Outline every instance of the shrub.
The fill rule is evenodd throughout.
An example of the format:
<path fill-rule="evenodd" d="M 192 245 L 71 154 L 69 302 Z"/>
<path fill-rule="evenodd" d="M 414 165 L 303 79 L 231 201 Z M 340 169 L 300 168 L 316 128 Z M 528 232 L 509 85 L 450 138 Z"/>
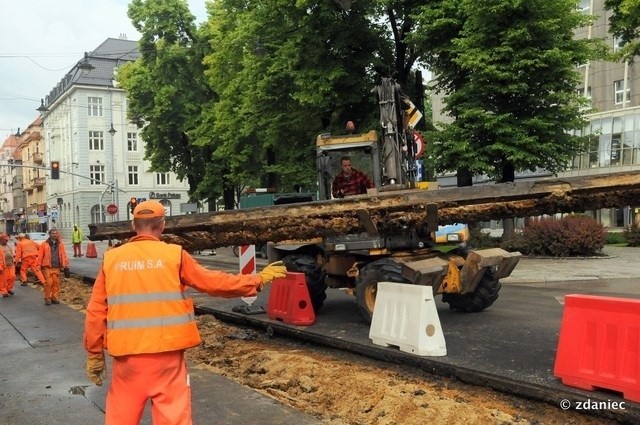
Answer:
<path fill-rule="evenodd" d="M 524 255 L 554 256 L 558 257 L 573 256 L 590 256 L 600 254 L 605 244 L 606 238 L 606 231 L 603 225 L 590 217 L 578 215 L 570 215 L 559 220 L 553 219 L 542 219 L 533 221 L 527 225 L 521 237 L 517 237 L 505 242 L 503 246 L 517 247 Z"/>
<path fill-rule="evenodd" d="M 627 244 L 625 235 L 621 232 L 607 232 L 606 240 L 606 244 L 609 245 L 618 245 Z"/>
<path fill-rule="evenodd" d="M 498 239 L 494 238 L 488 233 L 477 227 L 469 226 L 469 236 L 468 246 L 476 249 L 493 248 L 499 245 Z"/>
<path fill-rule="evenodd" d="M 623 233 L 625 240 L 626 238 L 627 245 L 635 247 L 640 246 L 640 226 L 636 223 L 634 223 L 630 226 L 626 227 Z"/>
<path fill-rule="evenodd" d="M 530 255 L 530 250 L 527 241 L 525 237 L 522 233 L 516 233 L 510 238 L 504 240 L 500 243 L 500 247 L 506 250 L 511 252 L 518 251 L 525 255 Z"/>

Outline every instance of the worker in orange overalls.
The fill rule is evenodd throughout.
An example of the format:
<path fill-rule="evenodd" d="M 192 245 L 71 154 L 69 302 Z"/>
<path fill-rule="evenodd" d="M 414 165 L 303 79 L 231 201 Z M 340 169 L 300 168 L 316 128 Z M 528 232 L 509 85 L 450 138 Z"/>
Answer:
<path fill-rule="evenodd" d="M 178 245 L 164 243 L 159 239 L 165 227 L 165 212 L 162 203 L 150 200 L 141 202 L 134 209 L 132 227 L 136 235 L 125 244 L 107 251 L 97 276 L 87 308 L 83 344 L 88 353 L 86 373 L 96 385 L 101 385 L 105 366 L 104 348 L 112 358 L 112 375 L 106 401 L 105 425 L 127 425 L 140 423 L 147 400 L 151 400 L 153 424 L 192 425 L 190 388 L 185 359 L 185 350 L 201 343 L 195 319 L 193 302 L 186 292 L 190 288 L 215 296 L 228 297 L 253 296 L 272 280 L 286 275 L 286 267 L 275 263 L 268 265 L 257 275 L 237 275 L 206 269 Z"/>
<path fill-rule="evenodd" d="M 40 265 L 38 263 L 38 257 L 39 245 L 23 233 L 17 235 L 18 240 L 15 259 L 16 263 L 21 263 L 20 270 L 21 286 L 27 286 L 27 273 L 29 268 L 33 272 L 40 283 L 44 286 L 45 280 L 40 269 Z"/>
<path fill-rule="evenodd" d="M 15 265 L 14 260 L 15 256 L 14 247 L 8 244 L 9 236 L 5 233 L 0 233 L 0 248 L 3 259 L 5 263 L 4 274 L 4 278 L 5 286 L 4 291 L 0 290 L 2 292 L 6 292 L 9 296 L 14 295 L 13 289 L 14 287 L 16 274 L 15 273 Z"/>
<path fill-rule="evenodd" d="M 59 304 L 60 280 L 60 274 L 65 270 L 65 276 L 68 272 L 69 263 L 65 247 L 60 238 L 59 230 L 52 228 L 49 232 L 49 238 L 40 244 L 38 255 L 38 263 L 41 267 L 45 281 L 44 286 L 44 297 L 45 305 Z"/>
<path fill-rule="evenodd" d="M 5 260 L 5 255 L 0 255 L 0 294 L 3 298 L 7 298 L 14 295 L 13 288 L 9 289 L 7 287 L 6 275 L 5 271 L 6 267 Z"/>

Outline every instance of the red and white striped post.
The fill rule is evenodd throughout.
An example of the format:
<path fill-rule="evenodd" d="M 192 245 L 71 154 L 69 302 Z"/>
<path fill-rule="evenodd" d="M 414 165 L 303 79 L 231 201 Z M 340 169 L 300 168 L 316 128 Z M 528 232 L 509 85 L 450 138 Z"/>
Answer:
<path fill-rule="evenodd" d="M 256 266 L 255 245 L 241 245 L 239 252 L 239 268 L 241 274 L 256 274 Z"/>
<path fill-rule="evenodd" d="M 239 266 L 241 274 L 256 274 L 256 266 L 255 245 L 242 245 L 239 249 Z M 248 308 L 250 308 L 252 304 L 256 299 L 256 296 L 252 296 L 250 297 L 240 297 L 244 302 L 248 304 Z"/>

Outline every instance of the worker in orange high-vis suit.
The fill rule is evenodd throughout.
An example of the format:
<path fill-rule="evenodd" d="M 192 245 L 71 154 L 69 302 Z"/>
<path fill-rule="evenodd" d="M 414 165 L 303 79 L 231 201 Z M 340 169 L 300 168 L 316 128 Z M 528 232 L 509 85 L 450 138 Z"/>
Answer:
<path fill-rule="evenodd" d="M 44 288 L 44 297 L 45 305 L 59 304 L 60 281 L 61 273 L 68 274 L 69 263 L 65 247 L 60 238 L 59 230 L 52 228 L 49 232 L 49 238 L 39 245 L 38 262 L 42 269 L 42 273 L 45 279 Z"/>
<path fill-rule="evenodd" d="M 192 425 L 190 388 L 185 359 L 185 350 L 201 343 L 195 319 L 193 302 L 186 292 L 190 288 L 213 296 L 230 297 L 253 296 L 272 280 L 286 275 L 286 268 L 279 263 L 268 264 L 258 275 L 236 275 L 204 268 L 178 245 L 161 242 L 160 237 L 165 227 L 165 212 L 162 203 L 150 200 L 141 202 L 134 209 L 132 227 L 136 235 L 123 245 L 106 251 L 87 308 L 83 343 L 88 355 L 86 368 L 88 377 L 97 385 L 101 385 L 105 368 L 104 348 L 112 358 L 111 381 L 106 400 L 105 425 L 137 425 L 141 421 L 146 403 L 151 400 L 153 425 Z"/>
<path fill-rule="evenodd" d="M 0 255 L 0 294 L 3 298 L 7 298 L 13 295 L 15 293 L 7 288 L 6 277 L 6 272 L 5 255 Z"/>
<path fill-rule="evenodd" d="M 40 283 L 44 286 L 45 280 L 40 269 L 38 262 L 39 245 L 34 241 L 30 239 L 23 233 L 17 234 L 18 242 L 16 248 L 16 254 L 15 259 L 16 263 L 21 263 L 20 270 L 21 286 L 27 286 L 27 273 L 29 269 L 33 272 Z"/>
<path fill-rule="evenodd" d="M 5 286 L 4 291 L 0 288 L 0 292 L 5 292 L 10 296 L 14 294 L 15 272 L 15 265 L 14 260 L 15 256 L 14 247 L 8 244 L 9 236 L 5 233 L 0 233 L 0 254 L 4 257 L 5 267 L 4 271 L 5 279 L 4 278 Z"/>

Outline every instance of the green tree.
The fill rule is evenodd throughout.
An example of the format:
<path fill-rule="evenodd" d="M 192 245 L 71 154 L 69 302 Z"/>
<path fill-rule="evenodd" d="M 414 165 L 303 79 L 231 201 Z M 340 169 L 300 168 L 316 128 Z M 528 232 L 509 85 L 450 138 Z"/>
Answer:
<path fill-rule="evenodd" d="M 436 74 L 436 88 L 445 94 L 445 111 L 456 120 L 446 126 L 432 146 L 438 159 L 438 172 L 464 168 L 475 174 L 485 173 L 499 182 L 513 181 L 516 172 L 541 168 L 554 172 L 564 170 L 571 159 L 582 148 L 582 140 L 572 134 L 572 130 L 581 129 L 585 123 L 581 111 L 584 101 L 576 92 L 579 76 L 576 65 L 603 56 L 604 50 L 598 41 L 573 39 L 574 30 L 588 24 L 591 18 L 576 11 L 573 0 L 533 0 L 529 1 L 489 0 L 481 2 L 445 0 L 421 11 L 426 16 L 419 21 L 427 34 L 434 34 L 440 27 L 444 35 L 434 40 L 416 40 L 426 44 L 423 51 L 448 52 L 446 57 L 428 57 Z M 432 22 L 426 18 L 438 13 L 440 18 Z"/>
<path fill-rule="evenodd" d="M 129 101 L 129 117 L 139 126 L 145 145 L 146 158 L 150 161 L 152 170 L 158 172 L 174 171 L 179 179 L 187 178 L 191 199 L 197 199 L 198 186 L 205 180 L 206 166 L 211 156 L 211 143 L 195 142 L 201 136 L 198 132 L 203 108 L 214 101 L 216 96 L 205 81 L 202 59 L 208 48 L 199 38 L 194 16 L 190 12 L 184 0 L 133 0 L 129 6 L 128 15 L 134 26 L 142 35 L 139 42 L 140 58 L 134 62 L 123 65 L 118 73 L 118 81 L 127 93 Z"/>
<path fill-rule="evenodd" d="M 605 9 L 613 12 L 609 19 L 610 25 L 610 30 L 616 37 L 620 37 L 623 43 L 623 47 L 620 53 L 621 57 L 625 57 L 630 60 L 634 57 L 640 55 L 640 0 L 605 0 Z"/>
<path fill-rule="evenodd" d="M 206 123 L 221 141 L 214 154 L 214 158 L 229 157 L 233 165 L 229 178 L 247 180 L 240 170 L 254 170 L 254 174 L 260 176 L 260 184 L 291 191 L 295 185 L 315 189 L 315 136 L 323 131 L 342 132 L 346 121 L 351 120 L 362 126 L 371 121 L 374 105 L 370 91 L 373 86 L 372 64 L 381 63 L 380 52 L 389 48 L 384 38 L 382 25 L 369 22 L 366 2 L 354 4 L 361 9 L 342 10 L 331 2 L 301 1 L 294 4 L 283 0 L 268 2 L 242 2 L 223 0 L 209 5 L 210 18 L 207 24 L 207 37 L 215 48 L 205 59 L 207 80 L 221 98 L 207 112 Z"/>
<path fill-rule="evenodd" d="M 131 99 L 130 115 L 141 127 L 153 169 L 157 171 L 171 170 L 189 179 L 191 196 L 198 199 L 223 197 L 226 208 L 232 207 L 239 192 L 246 185 L 275 187 L 282 192 L 301 186 L 309 190 L 315 190 L 315 137 L 322 132 L 343 133 L 345 122 L 352 120 L 361 132 L 378 126 L 378 107 L 371 90 L 379 76 L 392 76 L 405 85 L 405 92 L 412 97 L 411 70 L 419 55 L 405 40 L 414 28 L 413 11 L 424 0 L 354 2 L 346 9 L 331 1 L 301 0 L 294 3 L 285 0 L 263 1 L 222 0 L 207 3 L 209 19 L 197 28 L 184 0 L 135 0 L 130 4 L 129 17 L 142 35 L 140 46 L 142 58 L 121 70 L 119 79 Z"/>

